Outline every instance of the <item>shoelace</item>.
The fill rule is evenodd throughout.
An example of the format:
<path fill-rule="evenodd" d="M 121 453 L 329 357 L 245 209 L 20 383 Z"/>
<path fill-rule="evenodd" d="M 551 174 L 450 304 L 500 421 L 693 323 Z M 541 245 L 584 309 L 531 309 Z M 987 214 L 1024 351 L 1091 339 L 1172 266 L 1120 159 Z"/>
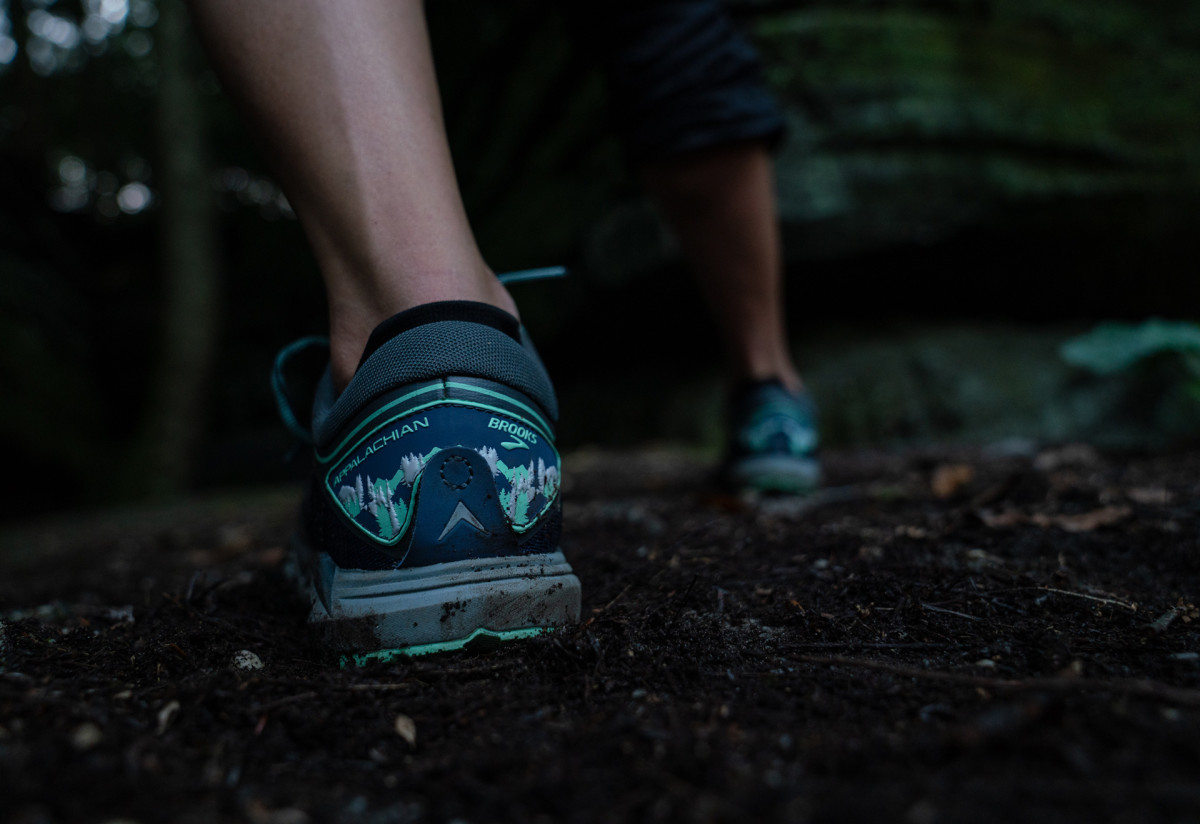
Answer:
<path fill-rule="evenodd" d="M 315 348 L 329 349 L 329 339 L 325 336 L 306 336 L 291 343 L 281 349 L 274 361 L 271 374 L 271 384 L 274 397 L 281 420 L 290 433 L 306 445 L 314 445 L 314 439 L 311 427 L 303 426 L 295 412 L 294 401 L 288 387 L 288 381 L 286 375 L 288 364 L 299 354 Z M 562 266 L 553 266 L 514 271 L 498 274 L 497 279 L 505 285 L 567 276 L 567 268 Z"/>

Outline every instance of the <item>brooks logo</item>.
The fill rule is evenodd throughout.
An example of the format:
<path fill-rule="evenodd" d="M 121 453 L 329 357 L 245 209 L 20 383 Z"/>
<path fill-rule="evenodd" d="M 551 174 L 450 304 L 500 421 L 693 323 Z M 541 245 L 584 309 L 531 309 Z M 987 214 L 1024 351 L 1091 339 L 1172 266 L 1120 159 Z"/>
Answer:
<path fill-rule="evenodd" d="M 537 435 L 527 428 L 519 425 L 496 417 L 492 417 L 489 422 L 488 429 L 496 429 L 507 433 L 517 438 L 536 444 L 537 440 Z"/>

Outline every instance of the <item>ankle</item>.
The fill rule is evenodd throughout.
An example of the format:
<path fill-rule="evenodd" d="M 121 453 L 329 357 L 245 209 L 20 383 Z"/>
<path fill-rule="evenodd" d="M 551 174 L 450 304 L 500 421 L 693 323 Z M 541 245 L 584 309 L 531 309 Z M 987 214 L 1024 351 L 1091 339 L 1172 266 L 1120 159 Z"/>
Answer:
<path fill-rule="evenodd" d="M 347 385 L 361 363 L 372 335 L 381 325 L 400 314 L 415 308 L 454 301 L 464 301 L 493 307 L 512 317 L 514 328 L 519 322 L 515 304 L 505 288 L 489 273 L 494 288 L 486 288 L 474 295 L 464 295 L 451 290 L 438 290 L 407 296 L 403 299 L 336 302 L 331 299 L 330 310 L 330 361 L 334 387 L 339 393 Z"/>
<path fill-rule="evenodd" d="M 804 387 L 803 379 L 789 359 L 783 359 L 750 363 L 736 364 L 730 375 L 730 385 L 735 386 L 773 381 L 778 381 L 784 388 L 793 393 L 801 391 Z"/>

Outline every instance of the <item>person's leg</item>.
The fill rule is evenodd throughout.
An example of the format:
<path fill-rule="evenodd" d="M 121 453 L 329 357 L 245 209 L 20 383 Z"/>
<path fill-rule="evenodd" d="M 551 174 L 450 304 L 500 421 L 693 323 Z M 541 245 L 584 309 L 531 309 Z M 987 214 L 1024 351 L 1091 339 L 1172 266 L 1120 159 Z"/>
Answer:
<path fill-rule="evenodd" d="M 670 159 L 646 164 L 643 177 L 675 234 L 724 337 L 734 375 L 727 417 L 727 444 L 721 468 L 721 478 L 729 486 L 775 492 L 806 492 L 819 483 L 820 467 L 813 454 L 817 444 L 815 411 L 791 359 L 784 318 L 781 250 L 770 157 L 762 141 L 743 141 L 682 153 Z"/>
<path fill-rule="evenodd" d="M 228 89 L 238 97 L 256 126 L 286 194 L 304 226 L 323 274 L 329 299 L 332 373 L 336 387 L 344 387 L 353 373 L 372 329 L 388 316 L 420 304 L 451 299 L 484 301 L 516 315 L 515 303 L 489 270 L 474 241 L 459 194 L 445 135 L 422 3 L 417 0 L 362 0 L 347 4 L 307 0 L 190 0 L 193 16 Z"/>
<path fill-rule="evenodd" d="M 734 374 L 726 416 L 727 442 L 720 475 L 729 486 L 796 493 L 810 489 L 819 481 L 815 408 L 802 386 L 789 352 L 783 314 L 781 249 L 769 147 L 781 138 L 786 127 L 782 112 L 764 82 L 758 57 L 752 45 L 738 32 L 718 0 L 612 0 L 606 3 L 586 2 L 575 5 L 577 30 L 605 67 L 612 87 L 614 108 L 633 165 L 638 169 L 673 231 L 724 336 Z"/>
<path fill-rule="evenodd" d="M 796 390 L 800 382 L 789 356 L 783 322 L 781 260 L 772 168 L 767 146 L 780 138 L 785 125 L 777 103 L 764 85 L 756 52 L 734 26 L 718 0 L 614 0 L 606 3 L 582 2 L 571 5 L 576 34 L 603 66 L 610 82 L 614 112 L 629 155 L 675 233 L 727 343 L 736 380 L 776 377 Z"/>
<path fill-rule="evenodd" d="M 286 348 L 277 362 L 274 383 L 285 423 L 314 442 L 314 470 L 294 548 L 311 602 L 310 622 L 331 648 L 368 658 L 453 650 L 482 638 L 519 639 L 579 620 L 580 585 L 558 547 L 561 530 L 560 465 L 554 442 L 557 402 L 551 382 L 519 323 L 512 300 L 484 262 L 467 223 L 450 160 L 420 0 L 359 0 L 343 4 L 312 0 L 192 0 L 216 66 L 258 127 L 288 196 L 303 223 L 322 270 L 330 302 L 331 365 L 317 387 L 310 427 L 301 425 L 287 397 L 286 363 L 304 344 Z"/>
<path fill-rule="evenodd" d="M 745 141 L 689 152 L 645 165 L 643 177 L 675 236 L 724 337 L 736 382 L 777 378 L 789 389 L 799 390 L 800 379 L 789 352 L 783 307 L 783 285 L 780 237 L 776 213 L 772 161 L 762 141 Z"/>

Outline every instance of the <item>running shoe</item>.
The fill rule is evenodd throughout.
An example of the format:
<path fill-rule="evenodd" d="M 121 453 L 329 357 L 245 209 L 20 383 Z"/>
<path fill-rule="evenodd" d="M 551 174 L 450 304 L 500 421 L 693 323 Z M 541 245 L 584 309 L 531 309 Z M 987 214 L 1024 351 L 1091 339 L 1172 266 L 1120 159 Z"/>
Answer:
<path fill-rule="evenodd" d="M 553 437 L 558 405 L 552 385 L 523 327 L 508 313 L 480 302 L 454 301 L 419 306 L 388 319 L 373 332 L 355 376 L 337 396 L 327 369 L 317 388 L 311 430 L 316 466 L 295 540 L 296 568 L 312 603 L 309 620 L 324 642 L 354 664 L 454 650 L 471 645 L 529 637 L 579 621 L 580 584 L 558 546 L 561 532 L 561 468 Z M 276 393 L 284 394 L 283 364 L 276 364 Z M 285 421 L 303 430 L 282 398 Z"/>
<path fill-rule="evenodd" d="M 722 482 L 731 489 L 776 493 L 804 494 L 816 488 L 821 478 L 820 464 L 816 455 L 818 436 L 816 407 L 807 391 L 791 392 L 777 379 L 744 383 L 731 396 L 727 413 L 728 441 L 720 472 Z"/>

